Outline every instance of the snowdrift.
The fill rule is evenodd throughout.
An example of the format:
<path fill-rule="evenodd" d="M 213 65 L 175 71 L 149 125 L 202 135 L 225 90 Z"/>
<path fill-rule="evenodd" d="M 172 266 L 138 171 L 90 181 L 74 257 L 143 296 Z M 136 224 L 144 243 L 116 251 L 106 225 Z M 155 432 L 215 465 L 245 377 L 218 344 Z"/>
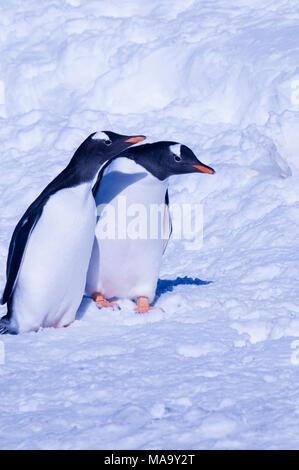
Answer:
<path fill-rule="evenodd" d="M 4 339 L 5 363 L 1 363 L 0 447 L 24 449 L 79 448 L 98 449 L 298 448 L 299 414 L 297 340 L 299 333 L 298 280 L 299 173 L 298 144 L 299 126 L 298 5 L 296 1 L 241 0 L 237 5 L 230 0 L 200 1 L 116 0 L 12 1 L 1 4 L 0 27 L 1 46 L 0 83 L 1 198 L 0 281 L 4 288 L 6 258 L 10 237 L 19 218 L 38 193 L 64 167 L 83 138 L 93 131 L 108 129 L 127 134 L 139 132 L 148 136 L 148 140 L 177 140 L 190 146 L 203 162 L 216 169 L 214 177 L 191 175 L 171 179 L 170 202 L 202 202 L 204 213 L 204 244 L 200 251 L 186 251 L 179 240 L 171 240 L 166 252 L 157 293 L 156 309 L 146 316 L 136 316 L 129 301 L 123 303 L 121 311 L 98 310 L 85 298 L 73 326 L 62 330 L 51 329 Z"/>

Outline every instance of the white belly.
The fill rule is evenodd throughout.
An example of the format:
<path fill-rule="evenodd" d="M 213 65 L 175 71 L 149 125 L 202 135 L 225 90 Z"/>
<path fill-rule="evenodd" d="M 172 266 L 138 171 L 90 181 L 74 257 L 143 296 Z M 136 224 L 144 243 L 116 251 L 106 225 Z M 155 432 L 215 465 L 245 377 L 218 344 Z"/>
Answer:
<path fill-rule="evenodd" d="M 51 196 L 45 206 L 42 214 L 28 241 L 13 297 L 13 308 L 12 325 L 16 325 L 19 332 L 36 330 L 40 327 L 57 326 L 65 326 L 74 320 L 84 292 L 85 281 L 93 242 L 96 219 L 95 214 L 95 206 L 89 184 L 85 183 L 79 186 L 62 190 Z"/>
<path fill-rule="evenodd" d="M 115 239 L 103 238 L 103 226 L 106 222 L 104 218 L 100 218 L 97 224 L 92 254 L 87 277 L 86 291 L 90 296 L 95 292 L 100 292 L 107 298 L 129 298 L 133 299 L 139 296 L 148 296 L 151 302 L 154 298 L 163 252 L 163 240 L 160 223 L 157 228 L 157 238 L 150 237 L 150 206 L 154 204 L 159 205 L 164 209 L 165 194 L 167 187 L 167 182 L 161 182 L 150 174 L 142 167 L 132 161 L 125 158 L 118 158 L 109 165 L 101 181 L 96 201 L 97 206 L 102 203 L 109 203 L 115 210 L 116 217 L 115 234 Z M 130 207 L 136 203 L 142 205 L 147 224 L 141 232 L 146 233 L 145 239 L 132 239 L 134 213 L 130 218 Z M 125 240 L 118 237 L 124 235 L 123 224 L 128 232 Z M 128 217 L 124 220 L 125 205 L 126 206 Z M 144 217 L 139 221 L 143 224 Z"/>

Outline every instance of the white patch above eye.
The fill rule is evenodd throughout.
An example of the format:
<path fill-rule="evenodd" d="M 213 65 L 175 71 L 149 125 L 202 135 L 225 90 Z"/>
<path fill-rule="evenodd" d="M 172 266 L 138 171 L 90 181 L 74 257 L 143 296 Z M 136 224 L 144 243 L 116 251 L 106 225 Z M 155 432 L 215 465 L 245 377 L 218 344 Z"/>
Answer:
<path fill-rule="evenodd" d="M 101 131 L 100 132 L 96 132 L 96 133 L 92 138 L 92 139 L 97 140 L 110 140 L 108 136 L 105 132 Z"/>
<path fill-rule="evenodd" d="M 179 157 L 181 157 L 181 144 L 173 144 L 175 145 L 170 145 L 170 150 L 171 148 L 172 153 Z"/>

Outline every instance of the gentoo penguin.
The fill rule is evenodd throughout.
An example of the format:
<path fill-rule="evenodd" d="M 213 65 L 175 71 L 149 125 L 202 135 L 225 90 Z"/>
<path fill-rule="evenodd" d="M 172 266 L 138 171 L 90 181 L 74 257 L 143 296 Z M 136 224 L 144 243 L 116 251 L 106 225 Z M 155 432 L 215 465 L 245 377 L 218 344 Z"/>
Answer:
<path fill-rule="evenodd" d="M 137 146 L 122 153 L 120 157 L 104 166 L 100 172 L 93 191 L 98 209 L 106 205 L 115 218 L 116 225 L 123 218 L 120 212 L 124 211 L 134 204 L 141 204 L 145 211 L 145 216 L 149 221 L 151 207 L 162 204 L 163 220 L 157 224 L 155 237 L 149 236 L 149 227 L 144 228 L 147 232 L 143 238 L 133 239 L 126 234 L 112 233 L 104 237 L 108 218 L 104 216 L 105 212 L 98 219 L 95 238 L 87 277 L 86 294 L 92 296 L 98 307 L 106 307 L 116 304 L 106 299 L 119 298 L 128 298 L 137 300 L 136 312 L 143 313 L 149 312 L 150 304 L 154 298 L 162 256 L 172 229 L 168 208 L 168 180 L 169 176 L 196 172 L 213 174 L 214 170 L 200 162 L 190 148 L 177 142 L 162 141 L 154 143 Z"/>
<path fill-rule="evenodd" d="M 91 191 L 98 172 L 104 163 L 135 143 L 144 140 L 144 136 L 126 136 L 106 131 L 91 134 L 79 147 L 67 166 L 42 192 L 26 211 L 14 230 L 10 244 L 7 263 L 7 280 L 1 304 L 7 303 L 7 314 L 0 321 L 0 334 L 11 333 L 15 334 L 31 331 L 36 331 L 41 327 L 59 327 L 66 326 L 73 322 L 84 292 L 87 270 L 93 243 L 96 220 L 96 205 Z"/>

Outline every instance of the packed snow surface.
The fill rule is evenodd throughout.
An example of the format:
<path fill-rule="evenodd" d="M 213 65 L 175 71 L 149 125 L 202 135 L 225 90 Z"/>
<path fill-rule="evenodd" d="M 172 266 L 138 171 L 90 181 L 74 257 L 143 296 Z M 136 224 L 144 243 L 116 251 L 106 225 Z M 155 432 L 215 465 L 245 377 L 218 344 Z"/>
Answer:
<path fill-rule="evenodd" d="M 185 250 L 183 241 L 171 239 L 165 254 L 154 308 L 148 315 L 136 315 L 132 301 L 123 302 L 120 310 L 99 310 L 85 297 L 74 323 L 66 329 L 43 329 L 37 333 L 0 337 L 0 448 L 5 449 L 234 449 L 299 448 L 299 340 L 298 270 L 299 182 L 299 8 L 297 0 L 215 0 L 211 1 L 189 0 L 38 0 L 0 2 L 0 41 L 1 239 L 1 287 L 5 285 L 5 266 L 9 241 L 18 219 L 49 181 L 61 171 L 83 139 L 91 132 L 106 129 L 130 135 L 145 134 L 149 140 L 175 140 L 189 145 L 203 162 L 215 168 L 216 175 L 173 176 L 170 189 L 170 203 L 202 203 L 204 215 L 204 243 L 200 250 Z"/>

